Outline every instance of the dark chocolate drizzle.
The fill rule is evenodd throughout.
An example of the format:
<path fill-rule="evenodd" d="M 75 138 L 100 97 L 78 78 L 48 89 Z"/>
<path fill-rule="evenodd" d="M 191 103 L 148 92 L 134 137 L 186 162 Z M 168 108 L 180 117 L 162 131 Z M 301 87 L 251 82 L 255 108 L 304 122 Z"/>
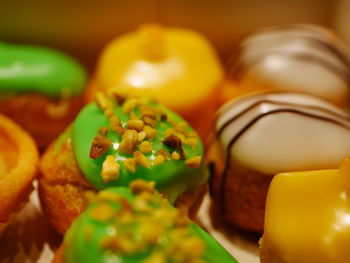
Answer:
<path fill-rule="evenodd" d="M 244 114 L 257 106 L 258 106 L 265 103 L 270 104 L 282 106 L 301 107 L 305 109 L 313 110 L 317 110 L 326 113 L 333 115 L 336 117 L 345 121 L 350 121 L 350 117 L 347 117 L 344 113 L 344 115 L 319 106 L 306 105 L 294 103 L 284 102 L 280 102 L 272 100 L 267 99 L 263 99 L 256 102 L 244 109 L 240 112 L 233 116 L 224 123 L 221 126 L 216 132 L 216 137 L 219 138 L 227 126 L 240 117 Z M 217 122 L 219 116 L 216 116 L 215 122 Z M 266 93 L 264 94 L 268 94 L 270 93 Z"/>
<path fill-rule="evenodd" d="M 222 180 L 220 186 L 220 202 L 222 206 L 222 211 L 224 215 L 226 212 L 226 203 L 225 201 L 226 197 L 226 193 L 225 189 L 227 184 L 228 171 L 230 170 L 231 164 L 231 149 L 237 140 L 248 130 L 253 126 L 260 120 L 267 116 L 272 114 L 287 113 L 297 114 L 305 117 L 309 117 L 315 119 L 332 123 L 346 129 L 350 130 L 350 124 L 346 125 L 342 122 L 335 119 L 330 118 L 317 115 L 305 112 L 298 110 L 286 108 L 274 110 L 261 114 L 257 116 L 253 119 L 240 130 L 230 141 L 227 147 L 225 166 L 223 172 Z M 231 123 L 245 112 L 248 110 L 245 110 L 231 119 Z M 325 109 L 324 111 L 329 113 L 333 113 Z M 253 107 L 248 107 L 249 110 Z M 349 120 L 347 117 L 345 120 Z M 255 106 L 259 104 L 258 102 Z M 298 105 L 301 106 L 303 105 Z M 319 107 L 314 107 L 317 108 Z"/>

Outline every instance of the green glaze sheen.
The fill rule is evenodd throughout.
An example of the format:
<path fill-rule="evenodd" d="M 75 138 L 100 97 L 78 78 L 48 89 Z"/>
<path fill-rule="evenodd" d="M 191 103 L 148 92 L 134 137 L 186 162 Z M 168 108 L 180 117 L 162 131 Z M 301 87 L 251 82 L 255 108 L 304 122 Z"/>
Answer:
<path fill-rule="evenodd" d="M 95 160 L 89 158 L 91 144 L 98 130 L 101 126 L 108 127 L 108 120 L 101 111 L 95 104 L 90 104 L 83 109 L 78 116 L 73 124 L 72 135 L 73 146 L 78 164 L 86 179 L 99 190 L 113 186 L 127 186 L 133 179 L 142 179 L 156 182 L 156 188 L 161 192 L 166 194 L 172 202 L 180 195 L 187 190 L 192 189 L 206 181 L 208 177 L 208 172 L 202 161 L 201 168 L 191 168 L 186 165 L 183 160 L 166 160 L 162 165 L 154 165 L 149 169 L 138 165 L 135 173 L 130 172 L 124 168 L 123 160 L 133 155 L 122 154 L 111 147 L 107 153 L 109 155 L 114 155 L 121 166 L 120 179 L 114 182 L 104 183 L 101 176 L 101 169 L 105 156 Z M 169 152 L 170 149 L 162 143 L 163 134 L 165 130 L 172 127 L 170 123 L 165 121 L 160 121 L 155 128 L 157 131 L 157 137 L 152 141 L 153 151 L 145 155 L 152 160 L 158 150 L 163 149 Z M 187 158 L 203 154 L 203 146 L 199 138 L 195 151 L 188 145 L 183 146 Z M 163 109 L 172 120 L 180 122 L 184 121 L 182 118 L 164 107 L 157 105 Z M 111 139 L 114 145 L 118 145 L 121 140 L 121 136 L 114 132 L 109 132 L 107 136 Z M 124 122 L 128 120 L 129 116 L 122 113 L 121 107 L 116 107 L 115 114 Z M 192 132 L 192 128 L 188 126 L 188 130 Z"/>
<path fill-rule="evenodd" d="M 104 250 L 100 245 L 103 237 L 117 235 L 119 229 L 115 229 L 117 218 L 106 223 L 99 222 L 90 217 L 90 212 L 99 204 L 95 203 L 91 203 L 83 214 L 80 215 L 69 230 L 64 240 L 65 248 L 64 258 L 66 263 L 139 263 L 146 259 L 152 251 L 160 249 L 160 245 L 149 245 L 145 251 L 136 253 L 131 255 L 127 255 Z M 192 222 L 189 222 L 187 228 L 191 236 L 197 236 L 204 242 L 205 248 L 201 258 L 206 263 L 238 263 L 218 242 L 203 230 Z M 134 197 L 129 188 L 122 187 L 112 188 L 104 191 L 116 193 L 126 198 L 129 202 L 133 201 Z M 120 204 L 109 201 L 109 204 L 118 211 L 120 210 Z M 87 240 L 86 229 L 92 229 L 92 235 Z M 165 232 L 163 240 L 167 240 L 167 235 Z M 168 260 L 166 263 L 174 263 Z M 169 210 L 174 208 L 169 206 Z M 136 213 L 135 218 L 139 218 Z"/>
<path fill-rule="evenodd" d="M 81 65 L 69 56 L 55 50 L 43 47 L 24 45 L 13 45 L 0 42 L 0 92 L 3 93 L 15 94 L 20 93 L 33 92 L 53 97 L 58 97 L 63 94 L 72 95 L 76 95 L 82 92 L 86 79 L 86 74 Z"/>

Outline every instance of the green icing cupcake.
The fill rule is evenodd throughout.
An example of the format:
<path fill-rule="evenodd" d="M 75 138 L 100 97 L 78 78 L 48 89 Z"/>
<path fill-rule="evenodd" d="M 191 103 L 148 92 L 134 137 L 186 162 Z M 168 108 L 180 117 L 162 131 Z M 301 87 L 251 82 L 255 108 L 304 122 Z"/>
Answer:
<path fill-rule="evenodd" d="M 13 45 L 0 42 L 0 93 L 15 95 L 15 94 L 32 92 L 45 95 L 52 97 L 60 97 L 63 95 L 72 96 L 82 93 L 86 79 L 86 75 L 85 71 L 79 63 L 69 56 L 55 50 L 43 47 L 24 45 Z"/>
<path fill-rule="evenodd" d="M 100 263 L 104 262 L 113 263 L 152 263 L 156 262 L 169 263 L 211 263 L 218 262 L 218 258 L 223 263 L 229 262 L 236 263 L 235 259 L 213 238 L 183 215 L 180 211 L 174 208 L 157 192 L 152 187 L 154 183 L 136 179 L 129 188 L 125 187 L 112 188 L 99 192 L 89 205 L 84 213 L 79 216 L 70 229 L 65 237 L 63 254 L 65 263 Z"/>
<path fill-rule="evenodd" d="M 181 194 L 206 182 L 208 173 L 202 159 L 203 151 L 203 146 L 199 137 L 193 130 L 181 117 L 159 104 L 150 100 L 142 98 L 124 98 L 116 94 L 109 97 L 99 92 L 96 97 L 96 102 L 85 107 L 78 116 L 72 126 L 72 141 L 75 154 L 79 167 L 88 181 L 98 190 L 113 186 L 126 186 L 135 179 L 142 179 L 156 182 L 156 188 L 162 193 L 167 195 L 172 203 Z"/>

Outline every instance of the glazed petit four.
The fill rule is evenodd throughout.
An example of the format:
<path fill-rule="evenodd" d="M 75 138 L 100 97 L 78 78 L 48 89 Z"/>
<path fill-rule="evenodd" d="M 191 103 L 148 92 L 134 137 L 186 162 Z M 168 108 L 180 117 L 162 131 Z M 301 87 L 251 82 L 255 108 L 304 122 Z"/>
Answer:
<path fill-rule="evenodd" d="M 142 179 L 156 182 L 156 188 L 178 206 L 189 207 L 196 198 L 201 185 L 207 181 L 208 172 L 202 159 L 203 151 L 202 142 L 194 130 L 178 115 L 159 104 L 146 98 L 124 97 L 114 93 L 110 97 L 102 93 L 97 93 L 96 102 L 84 107 L 72 125 L 45 153 L 41 162 L 40 193 L 43 204 L 50 218 L 59 232 L 64 233 L 72 221 L 85 207 L 84 192 L 88 190 L 97 191 L 113 186 L 126 186 L 135 179 Z"/>
<path fill-rule="evenodd" d="M 55 50 L 43 47 L 23 45 L 16 45 L 0 42 L 0 112 L 13 119 L 32 135 L 41 150 L 63 131 L 66 126 L 72 121 L 82 105 L 82 92 L 85 84 L 86 74 L 83 68 L 74 60 L 70 57 Z"/>
<path fill-rule="evenodd" d="M 319 98 L 304 94 L 292 93 L 259 93 L 254 95 L 246 96 L 230 102 L 223 106 L 218 112 L 215 124 L 215 137 L 209 151 L 207 159 L 211 168 L 210 190 L 215 204 L 219 204 L 216 212 L 221 214 L 227 222 L 245 229 L 259 232 L 263 231 L 265 201 L 268 188 L 274 175 L 281 172 L 336 168 L 343 158 L 350 155 L 350 117 L 335 106 Z"/>
<path fill-rule="evenodd" d="M 87 99 L 91 101 L 96 91 L 114 88 L 119 92 L 125 92 L 131 94 L 139 94 L 154 97 L 161 103 L 180 114 L 203 136 L 207 134 L 210 129 L 211 119 L 214 115 L 218 98 L 217 93 L 218 84 L 223 79 L 223 69 L 211 45 L 205 37 L 194 31 L 180 28 L 169 28 L 156 24 L 147 24 L 142 26 L 137 30 L 118 37 L 106 46 L 101 54 L 94 77 L 90 84 L 87 93 Z"/>
<path fill-rule="evenodd" d="M 238 50 L 236 57 L 229 66 L 228 80 L 226 90 L 225 99 L 256 90 L 292 91 L 312 94 L 323 98 L 337 105 L 342 108 L 349 110 L 350 92 L 350 61 L 349 50 L 340 39 L 329 30 L 321 27 L 312 25 L 296 24 L 263 29 L 243 40 Z"/>
<path fill-rule="evenodd" d="M 349 202 L 350 186 L 350 159 L 346 158 L 339 169 L 298 172 L 290 172 L 277 174 L 272 181 L 267 197 L 265 223 L 264 233 L 261 243 L 260 257 L 262 263 L 307 263 L 311 262 L 330 263 L 344 263 L 349 262 L 350 253 L 349 249 L 350 235 L 350 206 Z"/>
<path fill-rule="evenodd" d="M 63 244 L 56 254 L 55 263 L 77 263 L 81 262 L 88 263 L 113 263 L 142 262 L 147 263 L 164 262 L 181 263 L 189 262 L 198 263 L 215 263 L 220 257 L 220 262 L 230 262 L 235 263 L 236 261 L 217 241 L 187 218 L 181 211 L 174 208 L 158 193 L 153 189 L 154 182 L 148 182 L 141 180 L 136 180 L 131 183 L 130 188 L 125 187 L 111 188 L 101 191 L 91 201 L 87 208 L 72 225 L 65 237 Z"/>
<path fill-rule="evenodd" d="M 38 162 L 39 162 L 38 151 L 32 138 L 16 124 L 6 117 L 0 114 L 0 233 L 27 200 L 29 194 L 33 188 L 32 182 L 36 175 Z"/>

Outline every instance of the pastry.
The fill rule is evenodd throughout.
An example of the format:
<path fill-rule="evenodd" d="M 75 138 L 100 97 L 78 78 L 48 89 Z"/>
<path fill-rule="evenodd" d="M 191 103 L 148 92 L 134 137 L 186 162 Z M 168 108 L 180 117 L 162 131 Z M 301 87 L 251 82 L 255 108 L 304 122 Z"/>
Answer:
<path fill-rule="evenodd" d="M 23 205 L 27 199 L 29 194 L 33 188 L 31 183 L 36 175 L 38 162 L 39 161 L 38 152 L 34 142 L 31 137 L 16 124 L 6 117 L 0 114 L 0 201 L 0 232 L 1 232 Z"/>
<path fill-rule="evenodd" d="M 58 138 L 44 154 L 40 165 L 41 169 L 40 184 L 39 189 L 44 208 L 55 227 L 60 233 L 64 233 L 72 221 L 85 208 L 84 192 L 100 190 L 113 186 L 126 186 L 135 179 L 151 180 L 156 182 L 156 188 L 176 205 L 189 208 L 196 199 L 199 191 L 208 178 L 208 172 L 202 160 L 203 147 L 200 139 L 191 127 L 180 117 L 160 104 L 146 98 L 124 97 L 114 93 L 109 97 L 102 93 L 97 93 L 96 102 L 85 107 L 80 113 L 69 129 Z"/>
<path fill-rule="evenodd" d="M 268 28 L 260 30 L 242 41 L 237 52 L 236 58 L 230 63 L 224 96 L 224 100 L 249 92 L 259 90 L 292 91 L 312 94 L 323 98 L 345 109 L 350 110 L 349 104 L 350 98 L 350 88 L 349 84 L 350 76 L 350 61 L 349 50 L 340 39 L 329 30 L 318 26 L 303 24 L 295 24 Z"/>
<path fill-rule="evenodd" d="M 217 212 L 228 222 L 245 229 L 259 232 L 263 232 L 264 210 L 267 190 L 274 175 L 280 172 L 336 168 L 343 158 L 350 155 L 350 117 L 335 106 L 319 98 L 305 94 L 291 93 L 261 93 L 236 99 L 223 106 L 218 112 L 215 124 L 215 137 L 208 153 L 208 161 L 211 168 L 210 190 Z"/>
<path fill-rule="evenodd" d="M 64 54 L 52 49 L 42 47 L 23 45 L 16 45 L 0 42 L 0 112 L 13 119 L 32 135 L 41 150 L 64 130 L 65 127 L 72 121 L 82 105 L 82 92 L 85 84 L 86 74 L 83 68 L 74 60 L 70 57 Z"/>
<path fill-rule="evenodd" d="M 148 182 L 140 180 L 134 180 L 129 187 L 110 188 L 100 192 L 88 206 L 85 212 L 80 215 L 66 234 L 63 244 L 56 254 L 55 263 L 77 263 L 81 262 L 106 263 L 142 262 L 146 263 L 165 262 L 181 263 L 190 262 L 196 263 L 202 262 L 215 263 L 219 257 L 221 263 L 237 262 L 216 240 L 192 222 L 180 211 L 174 208 L 158 193 L 153 189 L 154 182 Z"/>
<path fill-rule="evenodd" d="M 265 223 L 264 234 L 261 243 L 260 258 L 262 263 L 292 263 L 296 262 L 301 263 L 317 262 L 324 263 L 345 263 L 349 261 L 350 253 L 349 249 L 350 233 L 350 208 L 349 204 L 350 184 L 350 159 L 346 158 L 339 169 L 281 173 L 276 175 L 272 181 L 267 197 Z"/>
<path fill-rule="evenodd" d="M 161 103 L 183 116 L 200 134 L 203 139 L 210 129 L 210 125 L 215 112 L 217 101 L 218 84 L 223 79 L 223 70 L 215 53 L 208 40 L 198 33 L 187 29 L 177 28 L 168 28 L 155 24 L 146 24 L 136 31 L 120 36 L 108 44 L 101 54 L 94 77 L 89 86 L 87 93 L 87 99 L 91 101 L 96 91 L 114 88 L 119 92 L 125 92 L 131 94 L 140 94 L 154 97 Z"/>

